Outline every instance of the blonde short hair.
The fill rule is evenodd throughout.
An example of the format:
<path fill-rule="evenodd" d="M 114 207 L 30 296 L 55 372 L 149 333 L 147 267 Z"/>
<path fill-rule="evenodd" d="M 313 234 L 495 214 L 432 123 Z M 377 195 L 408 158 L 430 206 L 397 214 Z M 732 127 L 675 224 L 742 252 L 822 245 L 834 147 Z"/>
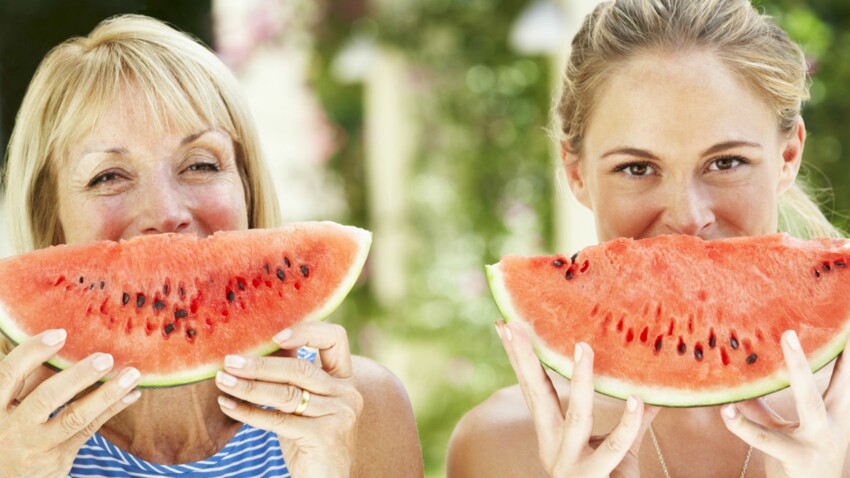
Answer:
<path fill-rule="evenodd" d="M 57 168 L 73 144 L 92 131 L 120 89 L 131 82 L 145 97 L 150 113 L 164 120 L 159 122 L 188 130 L 202 126 L 223 130 L 231 136 L 246 195 L 249 228 L 276 227 L 280 222 L 278 202 L 262 156 L 253 120 L 240 94 L 237 81 L 231 72 L 211 51 L 188 35 L 152 18 L 138 15 L 124 15 L 104 20 L 86 37 L 71 38 L 48 53 L 36 71 L 21 105 L 8 147 L 5 180 L 5 199 L 12 241 L 17 252 L 24 252 L 64 242 L 62 228 L 57 214 L 55 176 Z"/>
<path fill-rule="evenodd" d="M 618 64 L 646 51 L 676 52 L 691 49 L 703 49 L 712 52 L 770 105 L 776 115 L 778 127 L 791 134 L 798 123 L 803 102 L 809 98 L 808 67 L 803 51 L 770 18 L 759 13 L 748 0 L 612 0 L 601 3 L 586 18 L 572 42 L 572 49 L 562 81 L 560 98 L 555 110 L 561 142 L 580 155 L 583 136 L 597 95 L 605 79 Z M 797 182 L 779 198 L 779 228 L 799 237 L 836 236 L 842 235 L 826 218 L 801 184 Z"/>

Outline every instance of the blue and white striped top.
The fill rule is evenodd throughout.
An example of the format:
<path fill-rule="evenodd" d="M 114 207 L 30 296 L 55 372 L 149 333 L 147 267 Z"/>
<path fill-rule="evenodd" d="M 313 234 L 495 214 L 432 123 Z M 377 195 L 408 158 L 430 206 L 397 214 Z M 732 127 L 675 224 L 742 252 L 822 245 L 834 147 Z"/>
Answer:
<path fill-rule="evenodd" d="M 217 478 L 259 478 L 264 477 L 289 478 L 290 474 L 284 461 L 278 439 L 275 433 L 243 425 L 231 441 L 212 457 L 192 463 L 173 465 L 158 465 L 137 458 L 118 448 L 98 434 L 94 435 L 81 449 L 74 462 L 70 474 L 71 478 L 116 477 L 160 478 L 165 477 Z"/>
<path fill-rule="evenodd" d="M 211 457 L 193 463 L 173 465 L 159 465 L 142 460 L 120 449 L 97 433 L 90 438 L 80 450 L 70 471 L 70 478 L 94 478 L 99 477 L 122 478 L 128 477 L 139 478 L 153 478 L 170 477 L 195 478 L 290 478 L 290 473 L 285 463 L 276 433 L 258 429 L 244 424 L 232 439 L 221 450 Z M 298 357 L 313 361 L 317 355 L 314 350 L 302 348 L 298 350 Z"/>

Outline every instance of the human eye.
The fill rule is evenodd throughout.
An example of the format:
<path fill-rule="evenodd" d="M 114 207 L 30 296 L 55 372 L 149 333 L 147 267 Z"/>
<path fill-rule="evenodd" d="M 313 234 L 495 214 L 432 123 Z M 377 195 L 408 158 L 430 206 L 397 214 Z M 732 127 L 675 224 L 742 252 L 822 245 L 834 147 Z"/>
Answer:
<path fill-rule="evenodd" d="M 192 164 L 187 167 L 187 171 L 195 172 L 198 171 L 205 171 L 216 172 L 220 170 L 218 164 L 214 162 L 204 161 L 200 161 Z"/>
<path fill-rule="evenodd" d="M 749 161 L 742 157 L 732 155 L 734 156 L 724 156 L 712 160 L 707 169 L 710 171 L 728 171 L 749 163 Z"/>
<path fill-rule="evenodd" d="M 109 170 L 104 172 L 97 175 L 88 182 L 87 187 L 90 188 L 95 188 L 102 185 L 107 185 L 113 183 L 124 177 L 118 172 L 113 170 Z"/>
<path fill-rule="evenodd" d="M 617 173 L 621 173 L 631 177 L 644 177 L 655 173 L 655 167 L 650 162 L 644 161 L 638 162 L 630 162 L 619 164 L 614 168 L 613 172 Z"/>

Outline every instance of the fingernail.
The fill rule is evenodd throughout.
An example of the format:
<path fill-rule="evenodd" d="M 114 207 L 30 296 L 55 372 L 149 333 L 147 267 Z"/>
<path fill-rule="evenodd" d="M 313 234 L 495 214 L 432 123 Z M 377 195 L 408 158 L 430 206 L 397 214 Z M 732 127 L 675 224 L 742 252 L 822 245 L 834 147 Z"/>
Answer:
<path fill-rule="evenodd" d="M 277 334 L 273 337 L 273 342 L 274 340 L 277 344 L 278 343 L 284 342 L 292 336 L 292 330 L 288 328 L 287 328 Z"/>
<path fill-rule="evenodd" d="M 218 402 L 220 406 L 229 409 L 234 409 L 236 408 L 236 404 L 234 401 L 222 396 L 218 396 Z"/>
<path fill-rule="evenodd" d="M 100 353 L 94 357 L 92 363 L 93 367 L 98 371 L 102 372 L 108 370 L 113 364 L 113 358 L 110 354 Z"/>
<path fill-rule="evenodd" d="M 793 350 L 797 351 L 801 350 L 801 346 L 797 335 L 795 331 L 789 330 L 786 334 L 786 341 L 789 347 Z"/>
<path fill-rule="evenodd" d="M 129 368 L 123 371 L 119 379 L 118 385 L 123 388 L 129 388 L 134 385 L 140 376 L 140 372 L 134 368 Z"/>
<path fill-rule="evenodd" d="M 244 367 L 246 363 L 246 359 L 244 357 L 237 355 L 227 355 L 225 358 L 225 366 L 236 369 L 239 369 Z"/>
<path fill-rule="evenodd" d="M 510 327 L 506 326 L 504 328 L 504 334 L 506 338 L 508 341 L 512 341 L 512 333 Z"/>
<path fill-rule="evenodd" d="M 122 402 L 126 404 L 134 403 L 136 401 L 140 398 L 141 393 L 139 390 L 135 390 L 122 398 Z"/>
<path fill-rule="evenodd" d="M 232 387 L 238 384 L 237 378 L 223 371 L 219 371 L 216 376 L 217 382 L 225 386 Z"/>
<path fill-rule="evenodd" d="M 68 333 L 63 329 L 54 329 L 46 332 L 42 335 L 41 340 L 43 344 L 49 346 L 53 346 L 57 345 L 66 339 Z"/>
<path fill-rule="evenodd" d="M 629 396 L 626 402 L 627 407 L 628 411 L 633 412 L 637 409 L 637 405 L 638 405 L 637 401 L 633 396 Z"/>
<path fill-rule="evenodd" d="M 723 410 L 724 415 L 729 419 L 733 419 L 737 417 L 737 413 L 738 413 L 736 408 L 733 404 L 729 404 L 731 405 L 726 406 Z"/>
<path fill-rule="evenodd" d="M 495 326 L 497 334 L 501 340 L 502 337 L 502 332 L 498 323 L 496 323 Z"/>
<path fill-rule="evenodd" d="M 575 364 L 579 363 L 582 357 L 583 353 L 580 343 L 577 343 L 575 347 L 574 358 Z"/>

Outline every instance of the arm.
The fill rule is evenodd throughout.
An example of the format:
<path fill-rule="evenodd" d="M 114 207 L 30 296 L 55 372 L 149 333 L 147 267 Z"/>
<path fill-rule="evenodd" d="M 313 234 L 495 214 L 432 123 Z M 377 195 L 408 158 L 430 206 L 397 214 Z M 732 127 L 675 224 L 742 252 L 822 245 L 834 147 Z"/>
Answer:
<path fill-rule="evenodd" d="M 423 477 L 421 453 L 416 425 L 408 396 L 402 384 L 389 370 L 369 359 L 353 355 L 352 360 L 356 385 L 363 398 L 363 409 L 359 418 L 356 435 L 356 449 L 354 458 L 353 477 L 374 477 L 387 476 L 410 477 Z"/>

